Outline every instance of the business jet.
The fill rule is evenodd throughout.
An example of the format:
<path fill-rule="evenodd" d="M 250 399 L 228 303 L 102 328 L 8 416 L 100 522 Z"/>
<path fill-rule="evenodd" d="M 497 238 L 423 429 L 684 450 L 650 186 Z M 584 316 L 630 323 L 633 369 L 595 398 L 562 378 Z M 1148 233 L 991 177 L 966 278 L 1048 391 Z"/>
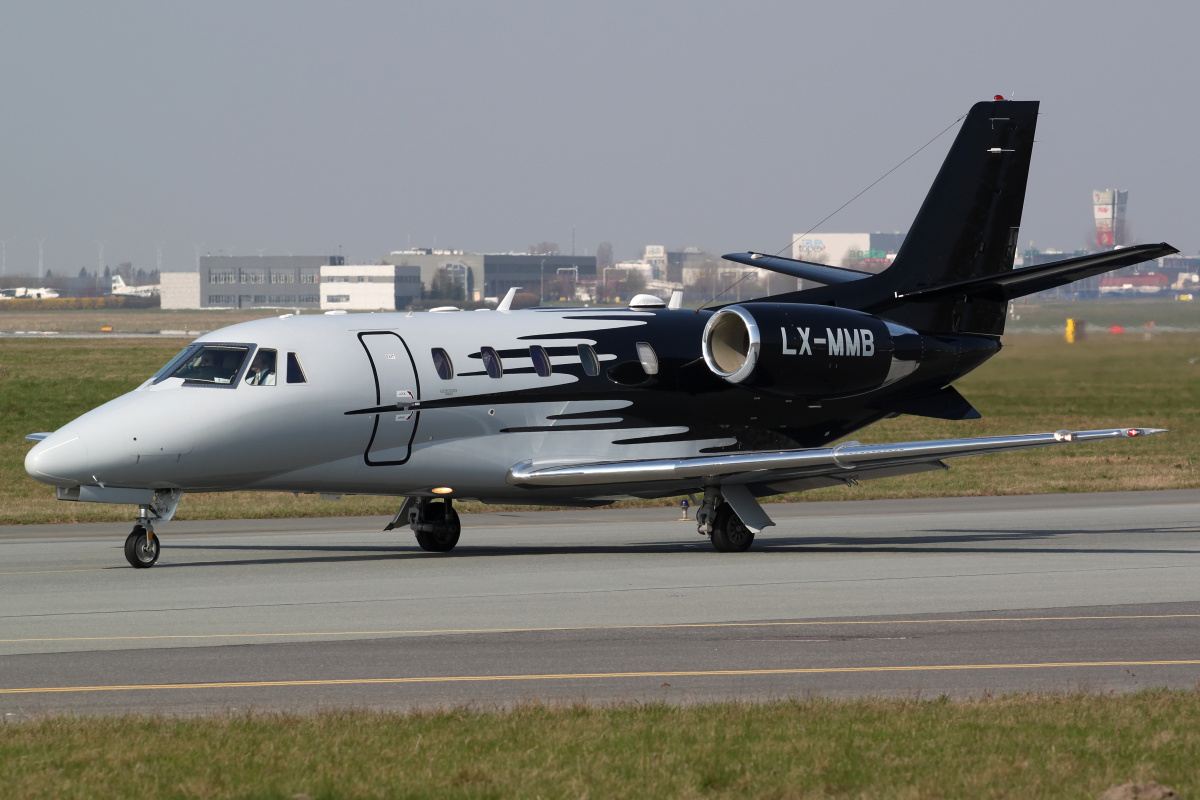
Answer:
<path fill-rule="evenodd" d="M 946 462 L 958 457 L 1144 437 L 1161 429 L 1132 427 L 865 445 L 841 439 L 879 420 L 906 414 L 961 421 L 981 416 L 951 384 L 999 352 L 1009 300 L 1177 251 L 1168 244 L 1148 244 L 1014 270 L 1014 260 L 1039 103 L 996 99 L 971 108 L 892 266 L 877 275 L 752 252 L 726 255 L 726 259 L 823 285 L 696 312 L 643 294 L 624 308 L 510 308 L 512 292 L 495 310 L 284 316 L 229 326 L 196 339 L 140 386 L 50 433 L 38 433 L 24 464 L 33 479 L 55 486 L 59 500 L 137 505 L 139 511 L 124 551 L 132 567 L 151 567 L 162 546 L 155 528 L 170 520 L 185 493 L 247 490 L 396 496 L 399 510 L 386 529 L 409 526 L 425 551 L 449 552 L 461 538 L 455 499 L 502 503 L 598 506 L 623 498 L 696 497 L 698 528 L 719 552 L 745 551 L 772 522 L 758 500 L 774 494 L 948 468 Z"/>
<path fill-rule="evenodd" d="M 160 293 L 161 288 L 161 284 L 136 286 L 128 286 L 119 275 L 112 275 L 110 295 L 115 296 L 151 296 Z"/>

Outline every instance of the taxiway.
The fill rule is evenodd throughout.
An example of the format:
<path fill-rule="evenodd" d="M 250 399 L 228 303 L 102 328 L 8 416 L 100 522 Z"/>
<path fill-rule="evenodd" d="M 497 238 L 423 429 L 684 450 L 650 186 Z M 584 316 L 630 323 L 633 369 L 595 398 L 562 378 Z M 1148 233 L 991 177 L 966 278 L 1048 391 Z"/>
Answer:
<path fill-rule="evenodd" d="M 461 545 L 449 555 L 424 553 L 406 530 L 383 533 L 379 518 L 180 522 L 161 527 L 164 554 L 152 570 L 132 570 L 121 554 L 126 525 L 0 526 L 0 713 L 15 717 L 56 711 L 198 713 L 228 709 L 402 708 L 470 704 L 487 707 L 529 700 L 578 701 L 757 699 L 810 695 L 967 695 L 1011 691 L 1129 690 L 1153 686 L 1195 687 L 1200 680 L 1200 491 L 770 505 L 778 527 L 767 530 L 748 554 L 719 554 L 670 508 L 466 515 Z"/>

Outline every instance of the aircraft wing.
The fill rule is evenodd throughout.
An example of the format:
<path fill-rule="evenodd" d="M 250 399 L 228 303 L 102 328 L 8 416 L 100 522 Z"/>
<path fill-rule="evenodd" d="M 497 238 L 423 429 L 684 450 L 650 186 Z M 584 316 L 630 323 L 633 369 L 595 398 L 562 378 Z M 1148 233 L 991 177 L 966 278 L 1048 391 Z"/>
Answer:
<path fill-rule="evenodd" d="M 673 459 L 569 464 L 521 462 L 509 469 L 507 480 L 510 485 L 537 487 L 563 487 L 605 484 L 644 484 L 686 480 L 719 483 L 724 491 L 731 485 L 772 484 L 806 478 L 831 477 L 848 482 L 946 467 L 939 462 L 945 459 L 1077 443 L 1138 437 L 1167 432 L 1163 429 L 1131 427 L 1077 432 L 1065 431 L 1007 436 L 939 440 L 867 445 L 849 441 L 829 448 L 706 456 Z"/>

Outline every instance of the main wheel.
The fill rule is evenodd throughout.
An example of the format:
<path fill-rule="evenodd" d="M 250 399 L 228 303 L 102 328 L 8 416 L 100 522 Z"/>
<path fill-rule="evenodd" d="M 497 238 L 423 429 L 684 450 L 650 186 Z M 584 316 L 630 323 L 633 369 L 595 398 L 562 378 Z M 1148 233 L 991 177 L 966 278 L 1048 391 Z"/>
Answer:
<path fill-rule="evenodd" d="M 461 525 L 458 514 L 445 501 L 432 501 L 426 505 L 424 516 L 426 522 L 439 524 L 440 532 L 430 532 L 420 531 L 416 533 L 417 542 L 422 549 L 432 552 L 448 552 L 455 547 L 459 539 L 461 531 Z"/>
<path fill-rule="evenodd" d="M 136 568 L 150 568 L 157 562 L 160 551 L 159 537 L 149 533 L 144 526 L 136 525 L 126 540 L 124 550 L 126 558 L 130 565 Z"/>
<path fill-rule="evenodd" d="M 749 549 L 754 539 L 754 534 L 739 518 L 728 503 L 724 503 L 718 507 L 714 521 L 711 539 L 715 549 L 721 552 L 743 552 Z"/>

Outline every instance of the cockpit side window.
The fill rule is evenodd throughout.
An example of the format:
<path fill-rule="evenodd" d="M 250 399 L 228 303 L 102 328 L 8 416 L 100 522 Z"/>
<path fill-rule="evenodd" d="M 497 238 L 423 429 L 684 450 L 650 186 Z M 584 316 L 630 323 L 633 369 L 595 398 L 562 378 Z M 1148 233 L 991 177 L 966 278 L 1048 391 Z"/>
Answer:
<path fill-rule="evenodd" d="M 501 358 L 495 349 L 490 347 L 481 347 L 481 357 L 487 374 L 492 378 L 501 378 L 503 375 L 503 368 Z"/>
<path fill-rule="evenodd" d="M 156 384 L 167 378 L 178 368 L 181 363 L 198 345 L 191 344 L 186 347 L 153 375 L 151 379 L 151 385 Z"/>
<path fill-rule="evenodd" d="M 273 349 L 260 349 L 256 353 L 246 376 L 246 383 L 253 386 L 272 386 L 276 384 L 276 373 L 277 351 Z"/>
<path fill-rule="evenodd" d="M 249 352 L 249 346 L 243 345 L 205 345 L 200 346 L 185 357 L 180 365 L 169 376 L 183 379 L 187 385 L 205 385 L 228 386 L 234 385 Z"/>
<path fill-rule="evenodd" d="M 452 362 L 449 356 L 445 350 L 441 348 L 432 348 L 431 354 L 435 369 L 439 377 L 444 380 L 450 380 L 454 378 L 454 370 Z"/>
<path fill-rule="evenodd" d="M 300 384 L 307 383 L 305 374 L 294 352 L 287 352 L 287 373 L 286 378 L 288 384 Z"/>

